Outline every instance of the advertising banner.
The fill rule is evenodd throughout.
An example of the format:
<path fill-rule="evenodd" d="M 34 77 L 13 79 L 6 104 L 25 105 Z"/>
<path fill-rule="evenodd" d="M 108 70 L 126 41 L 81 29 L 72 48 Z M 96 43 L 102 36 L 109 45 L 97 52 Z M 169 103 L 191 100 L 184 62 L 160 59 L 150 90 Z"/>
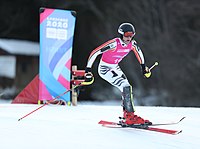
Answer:
<path fill-rule="evenodd" d="M 49 100 L 53 99 L 61 94 L 66 91 L 70 89 L 71 67 L 72 50 L 74 33 L 75 25 L 75 21 L 76 19 L 74 11 L 55 9 L 44 8 L 40 8 L 40 60 L 39 65 L 40 63 L 39 72 L 39 100 Z M 70 92 L 59 98 L 66 101 L 70 101 Z"/>

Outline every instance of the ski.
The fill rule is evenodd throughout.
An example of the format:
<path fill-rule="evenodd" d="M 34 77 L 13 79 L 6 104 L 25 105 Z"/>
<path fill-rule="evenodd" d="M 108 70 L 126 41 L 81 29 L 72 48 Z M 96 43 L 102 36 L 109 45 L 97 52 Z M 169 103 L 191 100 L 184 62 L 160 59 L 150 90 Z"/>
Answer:
<path fill-rule="evenodd" d="M 148 126 L 157 126 L 168 125 L 172 125 L 180 123 L 184 118 L 185 120 L 185 117 L 182 117 L 180 120 L 172 122 L 164 123 L 155 123 L 154 125 L 154 123 L 151 125 Z M 105 125 L 122 125 L 120 123 L 112 122 L 102 120 L 98 123 L 100 124 Z"/>
<path fill-rule="evenodd" d="M 186 118 L 187 117 L 182 117 L 180 120 L 172 122 L 167 123 L 163 123 L 153 124 L 150 126 L 155 126 L 168 125 L 172 125 L 180 123 L 180 122 Z"/>
<path fill-rule="evenodd" d="M 178 121 L 177 122 L 163 123 L 149 125 L 141 124 L 128 125 L 121 122 L 118 123 L 114 122 L 106 121 L 102 120 L 98 123 L 101 124 L 102 124 L 102 126 L 110 128 L 128 128 L 141 129 L 145 130 L 158 132 L 163 133 L 175 135 L 180 133 L 183 131 L 181 130 L 176 130 L 166 129 L 154 127 L 155 126 L 168 125 L 172 125 L 180 123 L 185 117 L 182 118 Z"/>
<path fill-rule="evenodd" d="M 138 126 L 133 125 L 129 126 L 130 125 L 124 125 L 122 126 L 121 124 L 113 122 L 110 122 L 110 124 L 102 124 L 103 127 L 112 128 L 129 128 L 140 129 L 144 130 L 157 132 L 162 133 L 174 135 L 178 134 L 182 132 L 182 130 L 176 130 L 166 129 L 148 126 L 144 126 L 136 125 Z"/>

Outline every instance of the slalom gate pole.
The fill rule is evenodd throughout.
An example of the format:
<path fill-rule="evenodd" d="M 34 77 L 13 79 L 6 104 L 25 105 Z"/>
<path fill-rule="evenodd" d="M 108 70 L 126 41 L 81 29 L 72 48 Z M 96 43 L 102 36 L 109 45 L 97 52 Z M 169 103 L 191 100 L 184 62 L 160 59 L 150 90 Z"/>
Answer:
<path fill-rule="evenodd" d="M 19 121 L 30 115 L 35 112 L 47 105 L 50 104 L 46 102 L 46 103 L 36 109 L 32 111 L 20 118 L 17 120 Z M 78 87 L 83 84 L 83 85 L 85 84 L 81 83 L 68 90 L 57 96 L 53 99 L 51 100 L 53 100 L 57 99 L 61 97 L 67 93 Z"/>

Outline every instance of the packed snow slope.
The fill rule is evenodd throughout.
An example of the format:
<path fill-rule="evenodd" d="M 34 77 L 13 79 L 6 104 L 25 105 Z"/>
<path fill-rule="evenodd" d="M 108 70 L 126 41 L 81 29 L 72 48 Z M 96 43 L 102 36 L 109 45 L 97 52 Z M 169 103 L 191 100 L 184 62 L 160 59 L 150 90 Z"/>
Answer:
<path fill-rule="evenodd" d="M 180 123 L 176 125 L 166 126 L 159 127 L 163 128 L 183 130 L 183 132 L 177 135 L 161 134 L 163 133 L 152 132 L 145 130 L 139 130 L 127 128 L 123 129 L 103 127 L 97 123 L 101 120 L 118 121 L 118 116 L 122 116 L 122 110 L 121 106 L 80 104 L 77 106 L 66 106 L 48 105 L 33 113 L 20 121 L 17 120 L 40 106 L 39 105 L 11 104 L 4 104 L 0 104 L 0 148 L 3 149 L 135 149 L 200 149 L 200 108 L 181 108 L 159 107 L 142 107 L 136 106 L 137 114 L 145 118 L 147 118 L 156 123 L 163 122 L 168 122 L 180 119 L 181 117 L 186 116 L 186 118 Z"/>

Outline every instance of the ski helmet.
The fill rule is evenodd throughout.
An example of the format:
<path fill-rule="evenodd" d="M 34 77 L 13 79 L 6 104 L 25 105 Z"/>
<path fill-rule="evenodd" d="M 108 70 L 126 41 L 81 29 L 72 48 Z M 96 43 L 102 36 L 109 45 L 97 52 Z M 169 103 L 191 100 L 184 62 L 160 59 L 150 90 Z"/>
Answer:
<path fill-rule="evenodd" d="M 123 36 L 120 37 L 125 36 L 134 36 L 135 34 L 135 30 L 134 26 L 130 23 L 123 23 L 119 26 L 118 30 L 118 33 Z"/>

